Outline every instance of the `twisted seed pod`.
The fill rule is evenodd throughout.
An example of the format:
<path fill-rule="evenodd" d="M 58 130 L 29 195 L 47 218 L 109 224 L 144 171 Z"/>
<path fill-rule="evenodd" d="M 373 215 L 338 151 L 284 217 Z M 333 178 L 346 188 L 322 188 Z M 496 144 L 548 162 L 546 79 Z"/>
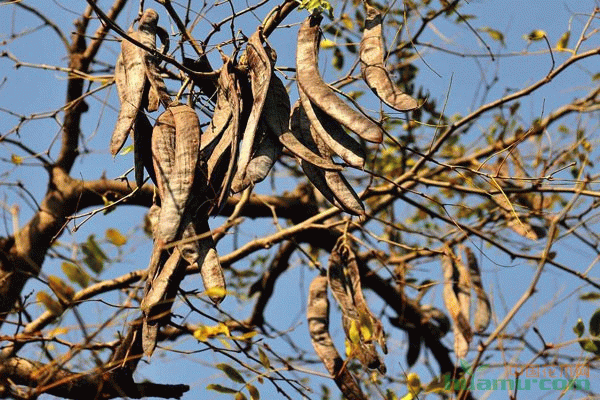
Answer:
<path fill-rule="evenodd" d="M 146 169 L 153 182 L 156 183 L 156 177 L 153 166 L 151 144 L 153 128 L 144 112 L 138 112 L 134 126 L 134 157 L 135 179 L 138 187 L 142 186 L 144 179 L 144 168 Z"/>
<path fill-rule="evenodd" d="M 335 95 L 322 79 L 318 69 L 318 52 L 320 36 L 319 25 L 322 17 L 313 15 L 305 20 L 300 27 L 298 34 L 297 57 L 297 78 L 299 86 L 306 94 L 310 101 L 327 114 L 346 127 L 368 141 L 381 143 L 383 139 L 383 131 L 379 126 L 369 119 L 349 106 Z"/>
<path fill-rule="evenodd" d="M 142 54 L 145 70 L 145 74 L 151 86 L 150 91 L 155 98 L 158 97 L 165 108 L 168 107 L 172 100 L 168 93 L 164 82 L 158 69 L 158 64 L 154 55 L 144 50 L 140 49 L 138 51 Z M 156 49 L 156 36 L 158 28 L 158 15 L 156 11 L 152 9 L 146 9 L 143 14 L 139 22 L 138 32 L 139 41 L 143 44 L 152 49 Z"/>
<path fill-rule="evenodd" d="M 345 397 L 350 400 L 362 400 L 366 399 L 359 386 L 353 374 L 347 369 L 346 364 L 336 350 L 328 330 L 329 320 L 329 302 L 327 298 L 327 278 L 323 276 L 316 276 L 310 284 L 307 308 L 307 320 L 312 343 L 315 351 L 324 364 L 326 368 Z"/>
<path fill-rule="evenodd" d="M 402 92 L 392 80 L 384 64 L 384 49 L 382 33 L 382 17 L 380 11 L 364 2 L 367 13 L 363 35 L 360 45 L 360 52 L 361 70 L 363 78 L 371 90 L 387 105 L 399 111 L 406 111 L 414 109 L 418 107 L 418 102 L 410 96 Z"/>
<path fill-rule="evenodd" d="M 301 166 L 305 174 L 310 181 L 329 202 L 344 211 L 354 215 L 360 215 L 364 214 L 364 208 L 359 198 L 340 172 L 323 170 L 304 160 L 301 160 Z M 307 148 L 324 158 L 319 151 L 319 148 L 315 142 L 310 131 L 312 127 L 300 126 L 302 130 L 297 134 L 301 135 L 300 140 Z M 308 128 L 308 133 L 305 128 Z"/>
<path fill-rule="evenodd" d="M 339 123 L 322 111 L 315 107 L 308 98 L 303 90 L 299 87 L 299 95 L 303 110 L 310 122 L 311 127 L 320 138 L 333 152 L 339 156 L 350 165 L 359 168 L 363 168 L 365 161 L 365 152 L 362 146 L 345 132 Z"/>
<path fill-rule="evenodd" d="M 259 27 L 257 31 L 249 38 L 245 54 L 249 70 L 249 74 L 253 100 L 251 110 L 242 136 L 242 140 L 238 156 L 237 169 L 234 180 L 242 182 L 244 177 L 247 165 L 250 161 L 255 141 L 255 136 L 259 121 L 262 113 L 271 79 L 273 66 L 269 56 L 263 45 L 264 38 L 262 32 L 262 27 Z"/>
<path fill-rule="evenodd" d="M 112 155 L 115 156 L 124 144 L 134 123 L 136 117 L 141 108 L 145 82 L 146 78 L 144 68 L 143 58 L 135 45 L 124 39 L 121 43 L 121 53 L 120 57 L 121 61 L 117 60 L 115 75 L 121 106 L 116 124 L 111 138 L 110 149 Z M 139 32 L 128 32 L 132 38 L 139 40 Z"/>

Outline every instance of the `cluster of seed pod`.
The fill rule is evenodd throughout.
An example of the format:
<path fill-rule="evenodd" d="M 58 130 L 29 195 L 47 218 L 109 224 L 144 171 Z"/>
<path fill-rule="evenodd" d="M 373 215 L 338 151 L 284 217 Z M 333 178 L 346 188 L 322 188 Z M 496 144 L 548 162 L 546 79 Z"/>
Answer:
<path fill-rule="evenodd" d="M 364 214 L 364 207 L 359 197 L 341 173 L 343 166 L 334 162 L 333 156 L 337 155 L 349 165 L 358 168 L 364 167 L 366 155 L 361 143 L 348 134 L 346 129 L 371 142 L 381 143 L 384 132 L 378 124 L 342 101 L 320 77 L 317 63 L 320 35 L 319 24 L 322 18 L 313 14 L 302 25 L 298 34 L 297 61 L 297 77 L 300 99 L 292 108 L 285 84 L 273 73 L 277 55 L 265 38 L 262 27 L 249 37 L 245 51 L 238 61 L 222 54 L 223 64 L 218 73 L 213 116 L 206 130 L 202 132 L 197 114 L 192 107 L 173 101 L 160 75 L 157 60 L 152 53 L 124 39 L 115 68 L 115 77 L 121 108 L 111 140 L 110 151 L 115 156 L 132 132 L 134 143 L 135 177 L 139 187 L 144 181 L 144 168 L 156 186 L 158 197 L 150 212 L 154 224 L 154 248 L 149 266 L 145 295 L 141 305 L 144 316 L 144 351 L 150 355 L 155 347 L 158 328 L 168 320 L 171 305 L 187 266 L 199 264 L 205 288 L 215 303 L 222 301 L 225 291 L 225 281 L 208 223 L 208 216 L 219 212 L 231 193 L 237 193 L 265 179 L 285 147 L 298 158 L 306 175 L 327 200 L 344 211 L 356 215 Z M 380 20 L 370 11 L 361 48 L 364 80 L 382 100 L 396 109 L 408 110 L 416 107 L 416 101 L 397 90 L 384 67 Z M 345 307 L 344 325 L 347 332 L 368 328 L 376 339 L 383 339 L 379 321 L 369 312 L 356 281 L 342 283 L 335 266 L 330 268 L 330 284 L 338 302 L 351 302 L 354 308 Z M 158 25 L 158 13 L 148 8 L 141 17 L 137 30 L 130 29 L 128 35 L 156 52 L 156 34 L 166 48 L 169 36 Z M 356 355 L 369 367 L 384 368 L 370 342 L 363 337 Z M 165 109 L 153 127 L 143 110 L 156 111 L 161 103 Z M 351 249 L 331 254 L 353 264 Z M 354 286 L 347 299 L 340 292 Z"/>

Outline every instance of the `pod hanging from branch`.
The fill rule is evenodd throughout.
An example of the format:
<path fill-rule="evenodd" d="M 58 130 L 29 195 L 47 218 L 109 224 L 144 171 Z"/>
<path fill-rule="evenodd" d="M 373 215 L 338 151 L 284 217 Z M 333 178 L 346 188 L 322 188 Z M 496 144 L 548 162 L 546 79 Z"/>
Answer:
<path fill-rule="evenodd" d="M 366 397 L 361 390 L 355 377 L 347 368 L 346 364 L 339 354 L 334 345 L 328 329 L 329 325 L 329 302 L 327 296 L 327 278 L 323 276 L 316 276 L 310 284 L 307 308 L 307 316 L 308 326 L 312 344 L 317 354 L 324 364 L 326 368 L 345 397 L 350 400 L 364 400 Z"/>
<path fill-rule="evenodd" d="M 382 32 L 382 15 L 377 9 L 364 2 L 367 14 L 363 35 L 360 44 L 360 52 L 361 70 L 363 78 L 369 87 L 384 103 L 398 111 L 406 111 L 414 109 L 418 107 L 418 102 L 413 98 L 407 94 L 403 93 L 393 81 L 384 63 L 384 48 Z"/>
<path fill-rule="evenodd" d="M 322 16 L 312 15 L 303 22 L 298 33 L 297 55 L 296 59 L 297 69 L 297 77 L 299 88 L 303 90 L 311 102 L 328 115 L 367 141 L 381 143 L 383 139 L 383 131 L 379 126 L 364 115 L 350 107 L 333 92 L 321 78 L 318 68 L 318 52 L 320 37 L 319 26 Z"/>

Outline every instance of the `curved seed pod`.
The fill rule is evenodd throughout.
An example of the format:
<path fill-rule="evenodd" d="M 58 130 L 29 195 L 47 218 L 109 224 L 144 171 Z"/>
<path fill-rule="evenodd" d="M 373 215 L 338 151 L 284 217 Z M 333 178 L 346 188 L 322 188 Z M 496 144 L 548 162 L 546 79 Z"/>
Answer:
<path fill-rule="evenodd" d="M 221 136 L 227 127 L 232 117 L 231 108 L 229 104 L 224 90 L 218 90 L 217 95 L 217 99 L 213 116 L 208 127 L 204 132 L 201 138 L 201 144 L 200 151 L 204 153 L 204 149 L 212 150 L 213 145 L 217 142 L 214 141 Z"/>
<path fill-rule="evenodd" d="M 123 57 L 120 52 L 115 64 L 115 70 L 114 75 L 117 92 L 119 99 L 121 105 L 128 99 L 126 97 L 128 93 L 127 76 L 124 65 Z"/>
<path fill-rule="evenodd" d="M 310 123 L 299 101 L 294 104 L 290 120 L 290 130 L 278 135 L 279 141 L 289 150 L 295 155 L 303 160 L 320 168 L 335 171 L 342 171 L 343 167 L 334 163 L 330 160 L 314 152 L 302 143 L 303 135 L 310 136 Z"/>
<path fill-rule="evenodd" d="M 142 99 L 142 104 L 144 104 L 147 111 L 149 112 L 153 112 L 158 110 L 160 102 L 160 99 L 155 89 L 151 86 L 149 82 L 146 82 L 143 100 Z"/>
<path fill-rule="evenodd" d="M 111 138 L 110 149 L 112 156 L 116 155 L 125 142 L 134 123 L 136 117 L 141 108 L 145 82 L 146 78 L 145 75 L 143 58 L 135 45 L 124 39 L 121 43 L 121 56 L 126 82 L 126 90 L 119 113 L 116 125 Z M 139 36 L 138 32 L 129 32 L 131 37 L 139 40 Z M 123 85 L 117 84 L 117 88 L 124 87 Z"/>
<path fill-rule="evenodd" d="M 249 38 L 245 54 L 248 63 L 253 102 L 252 107 L 242 137 L 241 147 L 240 147 L 235 178 L 237 181 L 242 182 L 245 174 L 246 168 L 250 160 L 255 140 L 255 136 L 259 120 L 262 113 L 270 83 L 273 69 L 271 61 L 263 45 L 264 38 L 262 34 L 262 27 L 259 27 L 257 31 Z"/>
<path fill-rule="evenodd" d="M 329 302 L 327 298 L 327 278 L 322 276 L 316 276 L 310 284 L 307 308 L 307 320 L 312 343 L 315 351 L 324 364 L 326 368 L 345 397 L 350 400 L 365 400 L 366 398 L 362 392 L 353 374 L 347 369 L 346 364 L 336 350 L 328 330 L 329 320 Z"/>
<path fill-rule="evenodd" d="M 454 290 L 454 283 L 457 279 L 454 262 L 454 255 L 449 247 L 445 249 L 445 254 L 442 258 L 442 267 L 444 280 L 443 289 L 443 299 L 446 307 L 453 321 L 454 345 L 457 356 L 463 358 L 467 353 L 469 344 L 472 338 L 472 332 L 468 320 L 462 311 L 457 295 Z"/>
<path fill-rule="evenodd" d="M 152 180 L 156 185 L 156 177 L 153 166 L 151 145 L 153 128 L 144 112 L 139 112 L 136 118 L 134 129 L 134 156 L 135 178 L 137 186 L 141 187 L 144 180 L 144 167 Z"/>
<path fill-rule="evenodd" d="M 160 193 L 161 201 L 161 208 L 159 232 L 159 238 L 165 242 L 169 242 L 176 238 L 182 224 L 182 221 L 194 182 L 199 155 L 200 139 L 201 134 L 199 120 L 193 109 L 186 105 L 170 106 L 166 113 L 171 113 L 175 128 L 175 138 L 174 159 L 170 176 L 167 181 L 163 183 L 163 189 Z"/>
<path fill-rule="evenodd" d="M 321 139 L 334 153 L 338 155 L 351 166 L 363 169 L 366 155 L 364 150 L 360 144 L 346 133 L 340 125 L 333 119 L 313 105 L 301 88 L 298 88 L 300 100 L 305 114 L 311 126 Z"/>
<path fill-rule="evenodd" d="M 392 80 L 384 64 L 384 50 L 382 32 L 382 17 L 380 11 L 364 2 L 367 13 L 363 35 L 360 45 L 360 52 L 361 70 L 363 78 L 369 87 L 384 103 L 398 111 L 406 111 L 414 109 L 418 107 L 418 102 L 413 98 L 407 94 L 403 93 Z"/>
<path fill-rule="evenodd" d="M 374 341 L 378 341 L 385 354 L 387 351 L 385 338 L 381 323 L 370 311 L 363 296 L 358 267 L 354 253 L 348 245 L 341 241 L 336 244 L 330 255 L 328 270 L 328 279 L 334 297 L 340 306 L 343 315 L 342 322 L 347 337 L 352 345 L 353 353 L 362 364 L 372 369 L 376 368 L 385 374 L 386 368 L 375 348 Z"/>
<path fill-rule="evenodd" d="M 477 260 L 471 249 L 465 246 L 464 250 L 466 257 L 473 289 L 477 296 L 475 316 L 474 317 L 474 327 L 476 332 L 480 333 L 485 331 L 489 325 L 491 318 L 491 305 L 483 286 Z"/>
<path fill-rule="evenodd" d="M 319 26 L 322 17 L 313 15 L 305 20 L 300 27 L 298 34 L 297 57 L 297 76 L 299 87 L 305 92 L 307 96 L 315 105 L 337 121 L 366 140 L 377 143 L 381 143 L 383 139 L 383 131 L 377 124 L 349 106 L 332 91 L 321 78 L 318 68 L 318 52 L 320 35 Z"/>
<path fill-rule="evenodd" d="M 321 170 L 302 161 L 301 165 L 306 174 L 313 183 L 321 181 L 321 175 L 325 182 L 324 186 L 319 182 L 319 186 L 315 185 L 320 192 L 333 204 L 345 211 L 354 215 L 364 215 L 364 207 L 362 202 L 352 187 L 340 172 L 335 171 Z M 304 131 L 302 141 L 309 149 L 313 150 L 324 158 L 331 158 L 331 153 L 329 149 L 315 132 L 311 124 L 309 131 L 310 135 L 307 137 Z M 334 198 L 333 202 L 331 198 L 332 194 Z"/>
<path fill-rule="evenodd" d="M 145 74 L 153 90 L 158 97 L 165 108 L 170 104 L 172 100 L 167 91 L 157 66 L 157 61 L 154 55 L 144 50 L 140 49 L 138 50 L 142 55 L 144 64 Z M 143 44 L 152 49 L 156 49 L 156 35 L 157 31 L 158 15 L 156 11 L 152 9 L 146 9 L 143 14 L 139 22 L 138 31 L 139 41 Z"/>
<path fill-rule="evenodd" d="M 259 127 L 255 139 L 255 149 L 253 153 L 252 158 L 248 164 L 244 176 L 243 181 L 239 181 L 238 174 L 234 177 L 231 188 L 233 193 L 238 193 L 250 186 L 264 180 L 279 157 L 282 150 L 282 146 L 272 135 L 265 132 L 264 127 Z"/>

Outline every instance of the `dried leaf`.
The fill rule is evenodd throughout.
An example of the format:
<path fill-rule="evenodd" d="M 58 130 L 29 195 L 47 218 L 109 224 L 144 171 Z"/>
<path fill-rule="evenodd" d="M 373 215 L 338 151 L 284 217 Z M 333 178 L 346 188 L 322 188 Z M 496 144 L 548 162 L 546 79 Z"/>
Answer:
<path fill-rule="evenodd" d="M 114 245 L 119 247 L 124 245 L 127 241 L 127 238 L 120 233 L 118 229 L 114 228 L 108 228 L 106 231 L 106 237 L 108 241 Z"/>

